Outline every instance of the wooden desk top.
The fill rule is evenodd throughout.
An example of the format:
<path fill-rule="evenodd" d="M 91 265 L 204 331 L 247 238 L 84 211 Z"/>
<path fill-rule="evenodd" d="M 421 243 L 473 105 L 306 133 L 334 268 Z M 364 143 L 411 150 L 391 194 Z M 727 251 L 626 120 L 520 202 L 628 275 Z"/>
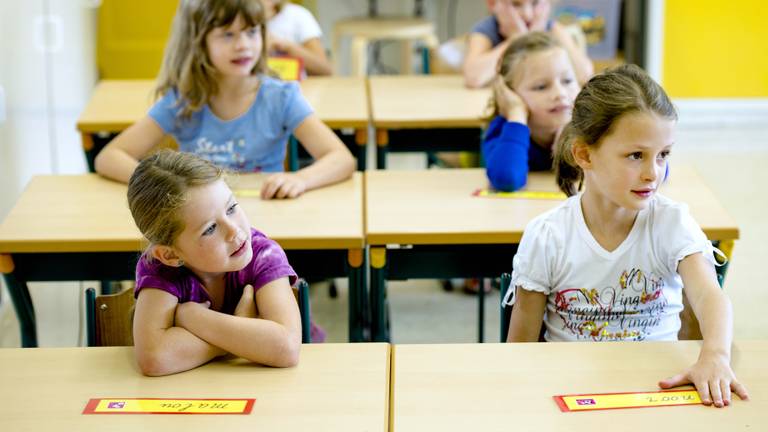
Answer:
<path fill-rule="evenodd" d="M 309 77 L 301 82 L 302 93 L 316 112 L 320 119 L 332 129 L 351 128 L 367 128 L 369 120 L 369 108 L 366 81 L 364 77 Z"/>
<path fill-rule="evenodd" d="M 102 80 L 95 87 L 88 103 L 78 119 L 76 128 L 83 133 L 94 133 L 103 131 L 110 132 L 120 132 L 145 115 L 154 102 L 153 91 L 155 84 L 154 80 Z"/>
<path fill-rule="evenodd" d="M 486 124 L 484 119 L 488 114 L 487 108 L 491 93 L 490 89 L 469 89 L 465 87 L 461 75 L 410 75 L 406 76 L 369 76 L 371 107 L 371 117 L 375 127 L 388 129 L 429 128 L 473 127 L 482 127 Z"/>
<path fill-rule="evenodd" d="M 735 396 L 731 406 L 723 409 L 702 406 L 684 406 L 569 413 L 561 413 L 553 399 L 555 395 L 595 393 L 656 391 L 659 380 L 678 373 L 694 363 L 699 355 L 699 342 L 680 342 L 570 343 L 411 345 L 393 345 L 392 376 L 392 410 L 390 420 L 392 429 L 399 432 L 431 430 L 440 431 L 580 431 L 613 430 L 646 432 L 655 430 L 682 431 L 763 430 L 768 424 L 768 375 L 764 372 L 768 358 L 768 341 L 740 341 L 734 344 L 732 365 L 738 377 L 750 391 L 750 401 L 741 401 Z"/>
<path fill-rule="evenodd" d="M 82 133 L 111 132 L 122 131 L 147 113 L 154 101 L 153 92 L 155 80 L 103 80 L 97 84 L 87 105 L 77 121 L 77 129 Z M 310 77 L 300 83 L 303 93 L 320 118 L 331 128 L 358 128 L 367 126 L 369 118 L 367 92 L 364 78 L 340 77 Z"/>
<path fill-rule="evenodd" d="M 0 381 L 3 389 L 0 393 L 0 426 L 3 430 L 128 431 L 284 431 L 332 430 L 337 431 L 388 431 L 389 371 L 390 349 L 389 344 L 314 344 L 302 346 L 301 358 L 298 367 L 284 369 L 263 367 L 238 359 L 216 361 L 193 370 L 165 377 L 144 377 L 139 373 L 130 347 L 84 348 L 0 349 Z M 256 398 L 250 415 L 81 415 L 90 398 Z"/>
<path fill-rule="evenodd" d="M 444 169 L 416 171 L 367 171 L 365 184 L 366 208 L 366 238 L 369 245 L 402 244 L 474 244 L 519 243 L 525 226 L 536 216 L 560 204 L 559 200 L 543 200 L 478 197 L 472 196 L 473 191 L 489 186 L 484 169 Z M 730 240 L 739 238 L 738 226 L 692 168 L 683 165 L 673 166 L 669 182 L 660 190 L 663 194 L 675 200 L 688 203 L 692 214 L 709 238 L 715 240 Z M 539 191 L 557 191 L 553 173 L 530 173 L 526 190 Z"/>
<path fill-rule="evenodd" d="M 126 202 L 127 185 L 105 179 L 95 174 L 83 175 L 37 176 L 32 179 L 15 205 L 0 226 L 0 252 L 10 253 L 29 252 L 76 252 L 139 251 L 144 249 L 141 235 L 135 226 Z M 364 245 L 362 211 L 362 175 L 356 172 L 351 179 L 341 183 L 309 192 L 294 200 L 275 200 L 263 201 L 257 197 L 239 197 L 238 199 L 255 227 L 277 241 L 284 249 L 339 249 L 360 248 Z M 243 175 L 230 179 L 233 189 L 258 189 L 263 179 L 262 175 Z"/>

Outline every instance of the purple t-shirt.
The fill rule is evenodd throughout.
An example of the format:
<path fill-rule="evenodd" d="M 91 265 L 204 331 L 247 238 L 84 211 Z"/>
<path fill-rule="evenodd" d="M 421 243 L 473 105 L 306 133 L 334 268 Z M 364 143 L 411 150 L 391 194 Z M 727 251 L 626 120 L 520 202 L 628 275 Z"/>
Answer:
<path fill-rule="evenodd" d="M 234 313 L 235 308 L 241 297 L 244 286 L 250 283 L 254 288 L 254 292 L 270 282 L 283 277 L 288 277 L 291 286 L 297 281 L 297 275 L 290 265 L 282 248 L 274 241 L 268 238 L 262 233 L 252 228 L 252 241 L 253 257 L 250 263 L 240 270 L 226 274 L 224 301 L 221 312 L 230 314 Z M 143 288 L 153 288 L 165 291 L 177 297 L 180 303 L 193 301 L 200 303 L 211 300 L 198 277 L 189 270 L 183 267 L 174 267 L 166 266 L 158 260 L 149 259 L 145 253 L 139 260 L 136 270 L 136 284 L 134 294 L 136 298 Z"/>

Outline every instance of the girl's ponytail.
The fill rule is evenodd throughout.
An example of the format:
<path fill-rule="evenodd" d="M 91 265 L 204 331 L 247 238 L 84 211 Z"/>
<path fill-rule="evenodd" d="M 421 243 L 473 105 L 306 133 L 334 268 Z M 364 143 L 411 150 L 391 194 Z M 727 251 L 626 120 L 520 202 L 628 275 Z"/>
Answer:
<path fill-rule="evenodd" d="M 554 151 L 554 160 L 553 165 L 555 172 L 556 179 L 559 189 L 569 196 L 575 195 L 581 187 L 583 179 L 583 171 L 576 163 L 573 157 L 572 150 L 573 142 L 576 138 L 575 129 L 570 121 L 563 130 L 555 144 Z"/>

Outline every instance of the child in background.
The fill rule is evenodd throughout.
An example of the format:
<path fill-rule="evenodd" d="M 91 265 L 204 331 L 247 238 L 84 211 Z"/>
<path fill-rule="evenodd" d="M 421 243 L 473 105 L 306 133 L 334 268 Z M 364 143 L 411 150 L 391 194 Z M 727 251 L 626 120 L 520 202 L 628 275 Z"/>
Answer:
<path fill-rule="evenodd" d="M 510 44 L 523 35 L 535 31 L 544 31 L 550 33 L 566 51 L 572 63 L 579 83 L 585 83 L 593 73 L 593 67 L 584 49 L 578 47 L 572 38 L 560 24 L 549 19 L 551 8 L 550 0 L 486 0 L 492 15 L 477 23 L 468 37 L 467 48 L 463 70 L 466 85 L 471 88 L 484 87 L 493 81 L 499 59 Z"/>
<path fill-rule="evenodd" d="M 181 151 L 191 152 L 230 170 L 248 172 L 275 172 L 265 182 L 261 192 L 262 198 L 294 198 L 306 191 L 342 180 L 350 176 L 355 166 L 354 158 L 339 139 L 312 111 L 295 82 L 286 83 L 267 76 L 266 57 L 263 48 L 265 41 L 265 12 L 260 0 L 182 0 L 175 16 L 158 83 L 157 94 L 161 97 L 150 110 L 149 115 L 141 119 L 117 136 L 96 158 L 96 169 L 100 174 L 126 183 L 140 159 L 144 157 L 169 134 L 175 138 Z M 315 160 L 313 164 L 297 172 L 283 173 L 287 139 L 293 133 Z"/>
<path fill-rule="evenodd" d="M 576 99 L 572 120 L 557 144 L 555 162 L 558 185 L 570 198 L 558 207 L 532 220 L 526 228 L 514 261 L 512 283 L 505 297 L 507 305 L 514 296 L 508 342 L 538 341 L 543 316 L 547 341 L 633 341 L 677 339 L 684 293 L 700 322 L 704 340 L 698 361 L 685 372 L 658 382 L 665 389 L 690 383 L 694 385 L 704 403 L 722 407 L 730 403 L 732 390 L 742 399 L 748 398 L 746 388 L 738 382 L 730 366 L 732 331 L 732 314 L 730 302 L 719 287 L 715 274 L 713 248 L 684 205 L 656 193 L 666 172 L 677 114 L 665 91 L 637 66 L 627 64 L 591 78 Z M 577 195 L 577 184 L 584 189 Z"/>
<path fill-rule="evenodd" d="M 301 59 L 308 75 L 332 75 L 332 67 L 321 40 L 322 32 L 319 24 L 310 11 L 299 5 L 291 3 L 285 0 L 263 0 L 268 21 L 267 25 L 268 33 L 268 52 L 280 55 L 285 55 Z"/>
<path fill-rule="evenodd" d="M 528 171 L 550 170 L 552 166 L 552 148 L 557 136 L 565 125 L 570 121 L 573 102 L 579 89 L 574 72 L 566 52 L 552 36 L 543 32 L 532 32 L 518 38 L 507 48 L 499 62 L 499 72 L 494 84 L 494 95 L 491 102 L 494 112 L 482 143 L 482 152 L 488 178 L 494 189 L 513 192 L 526 184 Z"/>
<path fill-rule="evenodd" d="M 167 375 L 194 368 L 228 352 L 258 363 L 279 367 L 297 365 L 301 341 L 301 318 L 291 287 L 296 280 L 296 275 L 279 245 L 251 227 L 247 217 L 224 180 L 222 168 L 191 154 L 163 150 L 139 162 L 128 184 L 128 202 L 135 224 L 151 244 L 137 264 L 135 294 L 137 298 L 133 328 L 135 352 L 140 369 L 146 375 Z"/>

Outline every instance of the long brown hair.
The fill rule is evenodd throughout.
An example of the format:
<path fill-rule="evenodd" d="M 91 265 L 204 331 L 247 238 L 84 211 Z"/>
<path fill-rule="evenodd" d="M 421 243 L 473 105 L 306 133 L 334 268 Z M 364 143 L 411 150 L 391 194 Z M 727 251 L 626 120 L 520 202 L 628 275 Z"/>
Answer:
<path fill-rule="evenodd" d="M 155 92 L 156 96 L 160 97 L 168 91 L 177 91 L 179 96 L 179 118 L 188 119 L 192 113 L 201 109 L 218 91 L 215 69 L 207 54 L 206 37 L 213 29 L 230 25 L 238 16 L 242 17 L 246 24 L 251 27 L 259 26 L 264 48 L 267 46 L 266 18 L 264 8 L 260 0 L 181 0 L 173 21 L 170 38 L 165 50 Z M 263 49 L 250 75 L 267 73 L 266 53 Z"/>
<path fill-rule="evenodd" d="M 185 227 L 179 211 L 187 201 L 190 188 L 209 184 L 223 178 L 224 172 L 221 168 L 208 161 L 186 152 L 178 152 L 166 149 L 158 152 L 142 160 L 129 179 L 127 197 L 130 211 L 139 230 L 152 244 L 171 246 Z"/>
<path fill-rule="evenodd" d="M 657 83 L 638 66 L 631 64 L 615 67 L 591 78 L 575 99 L 572 118 L 561 134 L 554 148 L 554 165 L 557 182 L 560 189 L 569 196 L 575 195 L 581 187 L 583 172 L 574 159 L 572 152 L 573 142 L 578 139 L 590 146 L 597 146 L 602 138 L 622 115 L 638 112 L 648 112 L 670 120 L 677 120 L 677 113 L 670 99 L 661 86 Z"/>
<path fill-rule="evenodd" d="M 519 73 L 519 66 L 524 60 L 528 56 L 533 53 L 545 51 L 556 48 L 562 48 L 559 42 L 547 32 L 531 32 L 514 40 L 505 50 L 499 60 L 497 67 L 497 74 L 501 76 L 507 86 L 512 90 Z M 488 112 L 490 112 L 489 121 L 499 115 L 499 107 L 494 93 L 489 101 L 488 106 Z"/>

